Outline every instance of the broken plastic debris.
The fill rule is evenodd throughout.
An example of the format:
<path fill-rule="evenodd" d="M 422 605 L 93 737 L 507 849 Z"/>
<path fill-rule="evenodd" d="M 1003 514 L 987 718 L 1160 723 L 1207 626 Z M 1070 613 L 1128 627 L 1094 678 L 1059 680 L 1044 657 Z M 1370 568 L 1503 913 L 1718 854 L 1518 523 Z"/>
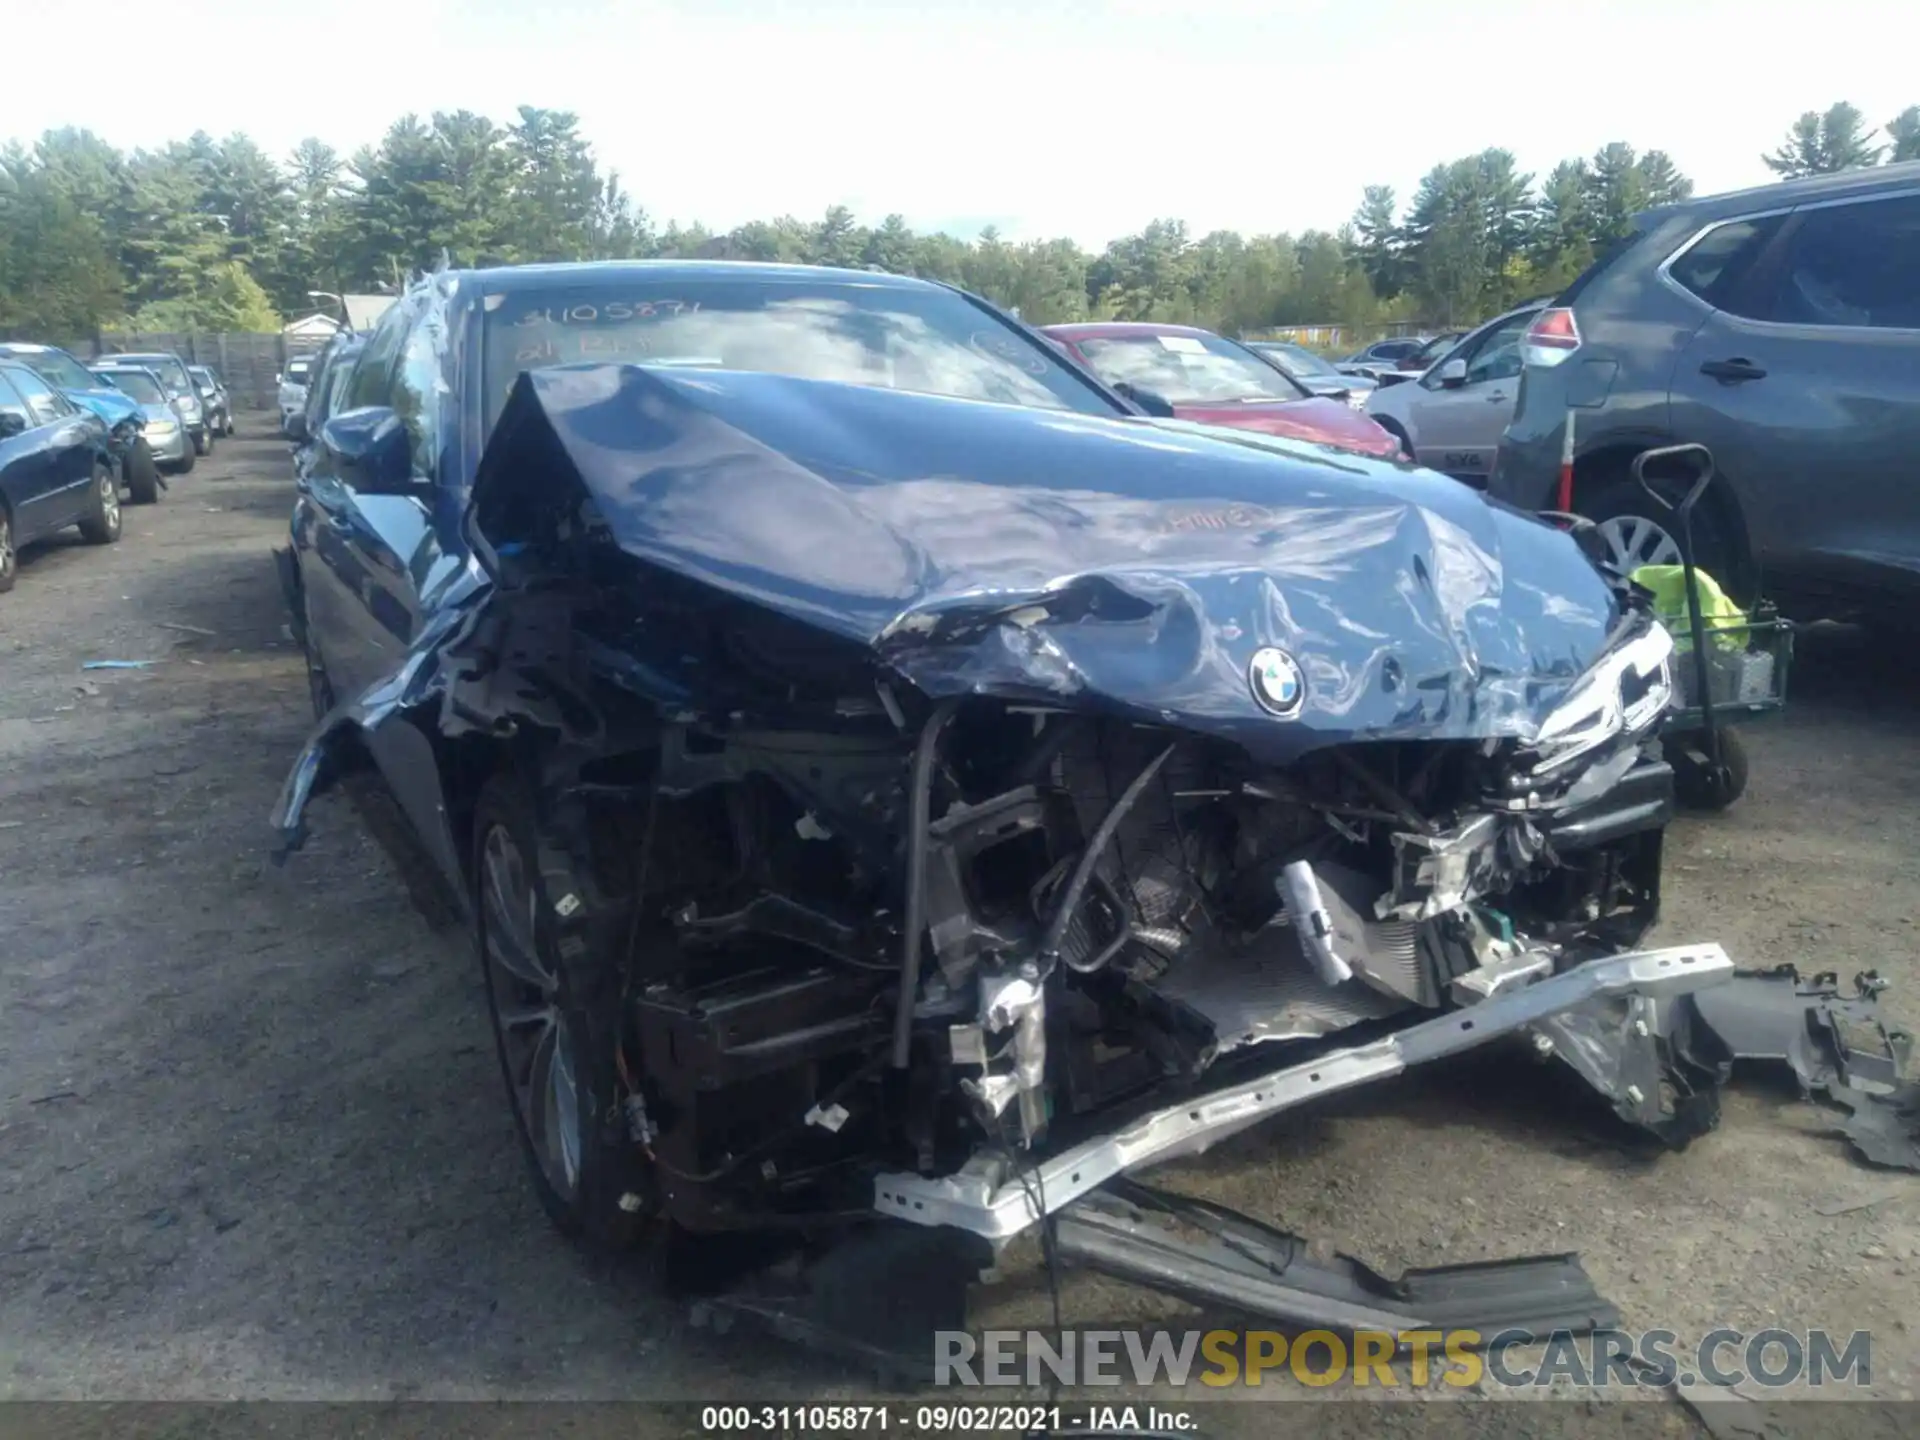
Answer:
<path fill-rule="evenodd" d="M 809 1125 L 817 1126 L 836 1134 L 850 1116 L 850 1112 L 840 1104 L 834 1103 L 823 1108 L 817 1105 L 811 1108 L 805 1116 L 805 1122 Z"/>

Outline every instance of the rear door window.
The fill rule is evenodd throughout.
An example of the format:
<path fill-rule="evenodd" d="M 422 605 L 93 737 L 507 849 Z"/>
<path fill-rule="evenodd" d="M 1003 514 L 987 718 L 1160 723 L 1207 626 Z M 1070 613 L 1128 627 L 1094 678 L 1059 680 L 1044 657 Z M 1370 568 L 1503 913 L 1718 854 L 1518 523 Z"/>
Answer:
<path fill-rule="evenodd" d="M 1783 246 L 1783 255 L 1739 312 L 1779 324 L 1920 330 L 1920 194 L 1824 206 L 1799 212 Z"/>
<path fill-rule="evenodd" d="M 1698 237 L 1668 264 L 1667 273 L 1675 283 L 1715 309 L 1726 309 L 1758 259 L 1781 228 L 1784 214 L 1729 221 L 1713 228 Z"/>

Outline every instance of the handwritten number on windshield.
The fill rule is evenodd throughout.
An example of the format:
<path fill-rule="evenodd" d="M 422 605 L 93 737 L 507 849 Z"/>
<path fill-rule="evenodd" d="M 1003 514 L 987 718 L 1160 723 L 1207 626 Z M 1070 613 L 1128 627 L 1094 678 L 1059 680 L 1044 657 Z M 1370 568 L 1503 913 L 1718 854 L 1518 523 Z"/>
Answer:
<path fill-rule="evenodd" d="M 546 325 L 591 325 L 607 323 L 623 323 L 639 320 L 666 320 L 700 311 L 700 302 L 674 299 L 630 302 L 615 300 L 596 303 L 582 302 L 569 305 L 537 307 L 526 312 L 513 322 L 515 329 Z"/>

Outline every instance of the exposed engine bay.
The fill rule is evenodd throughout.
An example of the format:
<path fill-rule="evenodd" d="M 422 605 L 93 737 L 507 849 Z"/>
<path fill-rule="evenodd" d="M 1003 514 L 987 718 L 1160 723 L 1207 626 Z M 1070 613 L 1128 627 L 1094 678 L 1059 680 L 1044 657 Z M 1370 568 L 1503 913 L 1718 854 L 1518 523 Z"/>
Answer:
<path fill-rule="evenodd" d="M 895 695 L 825 697 L 833 727 L 721 733 L 686 724 L 664 734 L 637 884 L 658 937 L 636 946 L 638 1089 L 668 1211 L 690 1228 L 766 1210 L 843 1209 L 874 1163 L 927 1176 L 950 1175 L 985 1153 L 1017 1157 L 1070 1145 L 1161 1098 L 1202 1093 L 1224 1073 L 1345 1035 L 1375 1035 L 1630 948 L 1655 918 L 1671 777 L 1656 750 L 1635 739 L 1664 705 L 1670 641 L 1650 622 L 1610 653 L 1606 681 L 1630 705 L 1533 746 L 1449 741 L 1340 746 L 1276 770 L 1206 737 L 988 700 L 946 701 L 911 719 Z"/>

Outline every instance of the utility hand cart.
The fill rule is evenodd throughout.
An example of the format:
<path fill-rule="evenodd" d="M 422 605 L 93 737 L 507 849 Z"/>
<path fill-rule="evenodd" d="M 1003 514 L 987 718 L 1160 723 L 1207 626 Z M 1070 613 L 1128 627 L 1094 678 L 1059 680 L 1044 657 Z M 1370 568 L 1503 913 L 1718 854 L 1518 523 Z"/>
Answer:
<path fill-rule="evenodd" d="M 1629 577 L 1653 593 L 1656 609 L 1675 637 L 1674 698 L 1660 729 L 1666 757 L 1674 769 L 1676 797 L 1688 807 L 1712 810 L 1726 809 L 1745 792 L 1749 763 L 1741 736 L 1728 720 L 1766 715 L 1783 709 L 1793 650 L 1793 626 L 1765 599 L 1744 612 L 1710 575 L 1696 569 L 1692 520 L 1696 508 L 1718 475 L 1708 447 L 1693 443 L 1648 449 L 1633 459 L 1630 474 L 1652 501 L 1678 521 L 1675 541 L 1681 564 L 1638 566 Z M 1676 503 L 1648 480 L 1647 467 L 1664 465 L 1683 472 L 1673 480 L 1686 490 Z M 1579 531 L 1593 526 L 1585 517 L 1552 511 L 1545 517 Z"/>
<path fill-rule="evenodd" d="M 1644 491 L 1677 519 L 1681 566 L 1641 566 L 1631 577 L 1654 592 L 1656 607 L 1675 634 L 1674 700 L 1661 729 L 1666 755 L 1675 772 L 1676 795 L 1684 805 L 1713 810 L 1728 808 L 1746 789 L 1749 762 L 1740 734 L 1728 721 L 1733 717 L 1759 717 L 1783 709 L 1793 650 L 1793 627 L 1769 601 L 1757 600 L 1750 612 L 1742 612 L 1710 577 L 1696 568 L 1692 517 L 1718 473 L 1708 447 L 1695 443 L 1647 449 L 1632 461 L 1631 474 Z M 1647 466 L 1674 461 L 1694 471 L 1684 497 L 1674 504 L 1647 480 Z"/>

